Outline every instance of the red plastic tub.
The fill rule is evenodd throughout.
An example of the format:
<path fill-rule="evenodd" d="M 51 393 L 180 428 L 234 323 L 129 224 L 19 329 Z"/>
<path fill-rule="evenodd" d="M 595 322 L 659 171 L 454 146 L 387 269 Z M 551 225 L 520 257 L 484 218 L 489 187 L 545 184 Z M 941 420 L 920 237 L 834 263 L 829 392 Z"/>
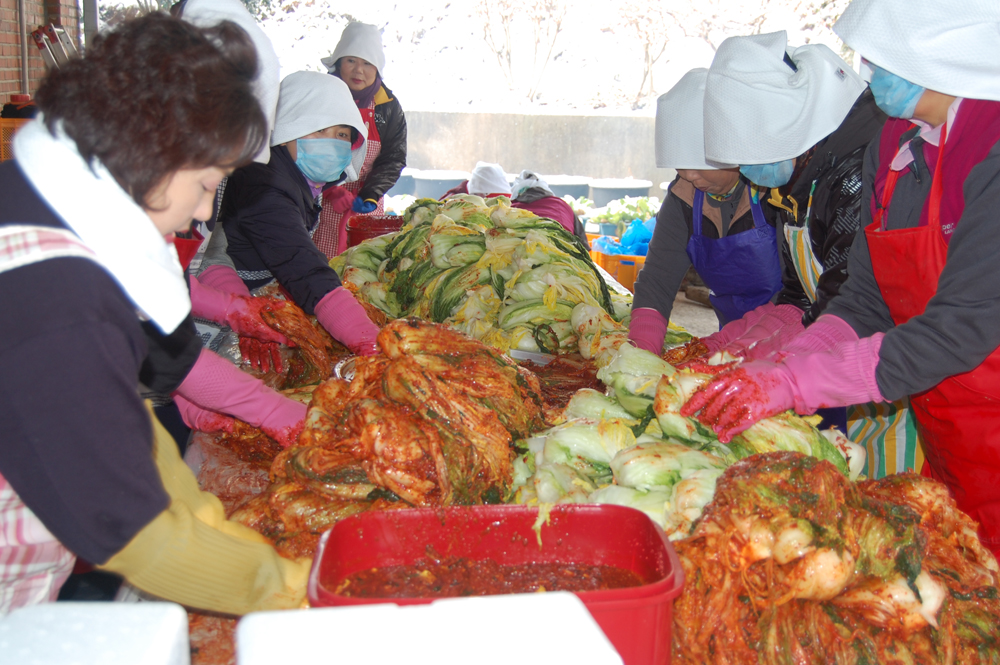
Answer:
<path fill-rule="evenodd" d="M 479 506 L 368 512 L 340 521 L 322 537 L 309 579 L 308 596 L 312 606 L 341 606 L 391 602 L 401 605 L 430 603 L 435 597 L 403 598 L 359 598 L 337 595 L 334 590 L 345 577 L 360 571 L 382 566 L 411 565 L 427 558 L 428 546 L 438 554 L 479 560 L 492 559 L 502 564 L 549 563 L 555 562 L 614 566 L 635 572 L 648 583 L 638 587 L 577 593 L 627 665 L 662 665 L 670 662 L 673 599 L 681 593 L 683 574 L 677 555 L 663 531 L 639 511 L 615 505 L 559 505 L 552 508 L 549 523 L 541 527 L 541 548 L 533 528 L 539 509 L 525 506 Z"/>
<path fill-rule="evenodd" d="M 403 217 L 394 215 L 378 216 L 354 215 L 347 221 L 347 229 L 348 247 L 353 247 L 368 239 L 399 231 L 404 223 Z"/>

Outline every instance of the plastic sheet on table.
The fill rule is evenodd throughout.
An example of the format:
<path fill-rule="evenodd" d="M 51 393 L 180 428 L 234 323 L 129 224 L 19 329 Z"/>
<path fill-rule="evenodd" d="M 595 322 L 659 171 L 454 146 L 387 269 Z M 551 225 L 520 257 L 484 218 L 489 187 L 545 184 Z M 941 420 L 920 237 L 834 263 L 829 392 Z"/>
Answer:
<path fill-rule="evenodd" d="M 202 432 L 197 432 L 192 435 L 184 460 L 194 472 L 202 490 L 212 493 L 220 499 L 226 511 L 227 516 L 249 499 L 264 492 L 269 484 L 268 472 L 239 459 L 235 453 L 218 443 L 214 435 Z"/>

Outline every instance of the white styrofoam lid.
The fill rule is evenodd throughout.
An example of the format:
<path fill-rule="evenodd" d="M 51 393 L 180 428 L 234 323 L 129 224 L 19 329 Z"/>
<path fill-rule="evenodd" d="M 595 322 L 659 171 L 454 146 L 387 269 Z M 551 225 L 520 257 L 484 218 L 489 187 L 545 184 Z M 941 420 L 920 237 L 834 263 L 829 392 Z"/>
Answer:
<path fill-rule="evenodd" d="M 521 662 L 579 662 L 594 665 L 620 665 L 623 661 L 579 598 L 570 592 L 545 593 L 446 599 L 429 604 L 404 606 L 387 604 L 256 613 L 245 616 L 237 626 L 237 665 L 270 665 L 281 662 L 316 662 L 363 663 L 367 665 L 430 662 L 440 665 L 465 665 L 469 663 L 505 665 Z"/>
<path fill-rule="evenodd" d="M 178 604 L 161 602 L 127 603 L 81 602 L 58 602 L 19 608 L 0 620 L 0 662 L 24 665 L 190 665 L 187 612 Z"/>

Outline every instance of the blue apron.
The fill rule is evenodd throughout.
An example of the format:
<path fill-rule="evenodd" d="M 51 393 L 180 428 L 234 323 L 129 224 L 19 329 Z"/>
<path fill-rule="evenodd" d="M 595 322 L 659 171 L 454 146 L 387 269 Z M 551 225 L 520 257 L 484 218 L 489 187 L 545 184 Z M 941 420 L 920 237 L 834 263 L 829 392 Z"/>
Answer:
<path fill-rule="evenodd" d="M 702 233 L 704 192 L 696 188 L 693 205 L 693 232 L 686 249 L 693 266 L 710 290 L 710 300 L 722 319 L 721 325 L 740 319 L 748 312 L 768 302 L 782 287 L 780 262 L 775 229 L 766 222 L 759 202 L 755 196 L 750 197 L 754 229 L 715 239 L 706 238 Z"/>

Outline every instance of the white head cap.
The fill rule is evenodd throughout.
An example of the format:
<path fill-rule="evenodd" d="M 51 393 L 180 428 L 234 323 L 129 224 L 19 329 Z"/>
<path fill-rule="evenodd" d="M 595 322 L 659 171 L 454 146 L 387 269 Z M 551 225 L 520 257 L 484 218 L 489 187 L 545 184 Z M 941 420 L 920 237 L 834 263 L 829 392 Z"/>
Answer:
<path fill-rule="evenodd" d="M 546 181 L 538 174 L 529 170 L 522 170 L 520 174 L 514 179 L 512 186 L 512 194 L 515 199 L 523 194 L 525 190 L 532 189 L 540 189 L 546 192 L 547 196 L 554 196 L 553 192 Z"/>
<path fill-rule="evenodd" d="M 787 42 L 786 32 L 727 38 L 720 46 L 712 63 L 706 83 L 704 107 L 705 155 L 708 160 L 742 165 L 778 162 L 799 156 L 839 127 L 867 85 L 842 59 L 824 45 L 807 45 L 787 51 L 797 70 L 793 70 L 784 60 Z"/>
<path fill-rule="evenodd" d="M 503 168 L 498 164 L 479 161 L 471 174 L 468 184 L 468 190 L 470 194 L 480 195 L 495 194 L 511 194 L 511 189 Z"/>
<path fill-rule="evenodd" d="M 363 138 L 367 139 L 367 131 L 357 107 L 346 84 L 336 77 L 319 72 L 299 71 L 288 75 L 281 82 L 274 130 L 271 139 L 272 147 L 335 125 L 347 125 L 356 129 Z"/>
<path fill-rule="evenodd" d="M 355 21 L 352 21 L 346 26 L 332 55 L 321 59 L 322 64 L 327 67 L 330 73 L 334 72 L 336 63 L 340 58 L 350 56 L 363 59 L 376 66 L 379 75 L 383 75 L 385 60 L 380 31 L 376 26 Z"/>
<path fill-rule="evenodd" d="M 254 44 L 258 58 L 258 76 L 254 83 L 254 92 L 267 120 L 268 134 L 273 129 L 279 92 L 280 69 L 278 57 L 270 40 L 250 14 L 241 0 L 188 0 L 183 8 L 182 19 L 200 28 L 212 27 L 225 19 L 234 22 L 247 32 Z M 254 158 L 254 162 L 267 163 L 270 157 L 269 147 L 265 146 Z"/>
<path fill-rule="evenodd" d="M 655 165 L 660 168 L 691 169 L 712 169 L 729 168 L 728 164 L 707 163 L 705 156 L 703 121 L 705 84 L 709 69 L 699 68 L 688 71 L 670 91 L 658 97 L 655 126 Z"/>
<path fill-rule="evenodd" d="M 873 63 L 911 82 L 930 90 L 965 98 L 1000 101 L 1000 2 L 995 0 L 853 0 L 834 27 L 835 32 L 852 48 Z"/>

